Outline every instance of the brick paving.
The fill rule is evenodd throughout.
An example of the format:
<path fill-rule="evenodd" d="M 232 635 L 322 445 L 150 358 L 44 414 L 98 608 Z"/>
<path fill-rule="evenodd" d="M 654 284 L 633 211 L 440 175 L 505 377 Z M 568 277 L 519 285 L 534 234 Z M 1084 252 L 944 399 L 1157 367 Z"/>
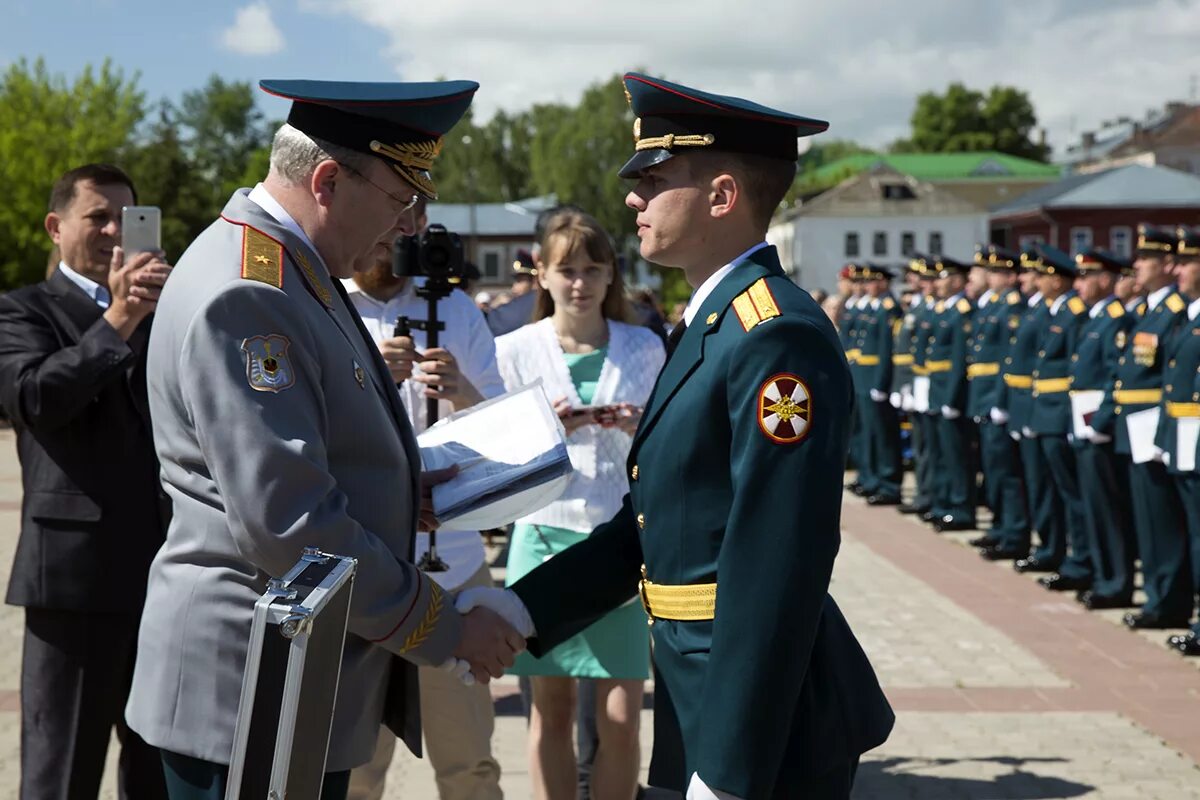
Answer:
<path fill-rule="evenodd" d="M 1052 595 L 1006 565 L 988 564 L 962 545 L 969 535 L 938 535 L 908 518 L 846 498 L 843 546 L 831 588 L 871 657 L 898 714 L 897 730 L 885 745 L 864 757 L 854 795 L 860 800 L 963 798 L 974 800 L 1073 798 L 1200 800 L 1200 659 L 1184 660 L 1161 647 L 1165 632 L 1137 635 L 1119 626 L 1120 612 L 1087 614 L 1069 597 Z M 16 796 L 17 776 L 21 611 L 0 605 L 0 797 Z M 498 714 L 495 750 L 504 771 L 502 782 L 508 797 L 530 797 L 524 724 L 514 678 L 492 684 Z M 18 527 L 19 473 L 10 431 L 0 431 L 0 591 L 6 583 Z M 392 765 L 387 798 L 418 800 L 437 797 L 428 765 L 401 754 Z M 651 749 L 649 711 L 643 713 L 643 776 Z M 115 798 L 111 752 L 101 798 Z"/>

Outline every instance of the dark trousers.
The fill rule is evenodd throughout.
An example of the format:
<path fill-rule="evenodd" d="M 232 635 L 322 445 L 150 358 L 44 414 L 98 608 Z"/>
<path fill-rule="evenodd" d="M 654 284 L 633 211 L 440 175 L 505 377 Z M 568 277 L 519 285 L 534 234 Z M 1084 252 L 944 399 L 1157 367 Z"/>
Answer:
<path fill-rule="evenodd" d="M 1135 527 L 1142 564 L 1143 586 L 1147 599 L 1142 609 L 1143 613 L 1167 617 L 1189 617 L 1192 608 L 1187 536 L 1183 510 L 1172 478 L 1162 463 L 1152 462 L 1130 465 L 1129 475 Z"/>
<path fill-rule="evenodd" d="M 1036 559 L 1058 564 L 1060 574 L 1073 579 L 1091 580 L 1091 559 L 1084 504 L 1081 498 L 1076 465 L 1075 450 L 1064 435 L 1041 435 L 1036 439 L 1042 452 L 1050 481 L 1052 501 L 1058 508 L 1063 522 L 1062 527 L 1054 530 L 1052 537 L 1044 537 L 1035 555 Z"/>
<path fill-rule="evenodd" d="M 1129 470 L 1110 444 L 1085 444 L 1076 454 L 1080 490 L 1089 537 L 1092 562 L 1093 592 L 1102 597 L 1130 598 L 1133 592 L 1136 549 L 1126 476 Z"/>
<path fill-rule="evenodd" d="M 932 461 L 930 457 L 930 435 L 931 417 L 925 414 L 913 412 L 909 416 L 912 427 L 912 444 L 916 492 L 910 504 L 918 508 L 925 509 L 932 507 Z"/>
<path fill-rule="evenodd" d="M 1192 598 L 1194 602 L 1200 598 L 1200 476 L 1195 472 L 1175 476 L 1176 485 L 1180 496 L 1186 517 L 1192 582 Z M 1200 615 L 1198 615 L 1191 629 L 1196 635 L 1200 637 Z"/>
<path fill-rule="evenodd" d="M 939 474 L 939 491 L 935 496 L 934 511 L 937 516 L 950 516 L 956 521 L 975 522 L 975 510 L 976 470 L 972 461 L 969 426 L 973 423 L 963 416 L 953 420 L 939 416 L 934 418 L 936 429 L 936 468 Z"/>
<path fill-rule="evenodd" d="M 1030 528 L 1020 464 L 1016 444 L 1012 441 L 1004 427 L 985 420 L 979 424 L 979 451 L 988 505 L 993 514 L 992 526 L 989 533 L 1003 548 L 1029 548 Z"/>
<path fill-rule="evenodd" d="M 1038 532 L 1040 544 L 1039 551 L 1048 547 L 1047 543 L 1059 537 L 1065 539 L 1065 535 L 1062 531 L 1065 523 L 1061 508 L 1054 500 L 1053 493 L 1050 482 L 1049 469 L 1043 452 L 1037 438 L 1022 437 L 1018 444 L 1026 486 L 1031 526 Z M 1057 569 L 1058 563 L 1051 561 L 1050 565 Z"/>
<path fill-rule="evenodd" d="M 900 487 L 903 474 L 900 449 L 900 438 L 899 419 L 896 410 L 887 402 L 875 402 L 868 396 L 857 399 L 859 403 L 868 409 L 868 450 L 870 469 L 875 485 L 875 494 L 891 498 L 900 496 Z"/>
<path fill-rule="evenodd" d="M 224 800 L 228 766 L 162 750 L 161 761 L 170 800 Z M 349 788 L 350 770 L 326 774 L 322 783 L 321 800 L 345 800 Z"/>
<path fill-rule="evenodd" d="M 139 620 L 137 615 L 104 614 L 26 608 L 21 683 L 21 800 L 95 800 L 99 792 L 109 741 L 114 725 L 121 745 L 118 768 L 118 797 L 129 800 L 161 800 L 167 796 L 158 752 L 125 725 L 124 712 L 132 677 Z"/>
<path fill-rule="evenodd" d="M 857 482 L 867 494 L 875 494 L 878 489 L 878 478 L 872 462 L 871 433 L 874 423 L 872 417 L 874 404 L 867 395 L 856 394 L 854 406 L 854 427 L 852 437 L 852 456 L 857 472 Z"/>
<path fill-rule="evenodd" d="M 927 414 L 922 415 L 924 422 L 925 446 L 924 450 L 925 460 L 928 464 L 927 479 L 927 488 L 931 510 L 937 513 L 941 513 L 939 504 L 944 494 L 944 465 L 942 461 L 941 445 L 942 431 L 940 424 L 942 420 L 940 415 Z"/>

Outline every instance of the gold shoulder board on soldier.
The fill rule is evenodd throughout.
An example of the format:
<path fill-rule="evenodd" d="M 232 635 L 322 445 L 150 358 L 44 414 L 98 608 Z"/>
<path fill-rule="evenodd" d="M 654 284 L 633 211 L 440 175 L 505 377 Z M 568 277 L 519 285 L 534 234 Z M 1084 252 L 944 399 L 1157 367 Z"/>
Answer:
<path fill-rule="evenodd" d="M 1111 318 L 1119 318 L 1125 314 L 1125 308 L 1121 302 L 1114 300 L 1107 306 L 1106 311 Z"/>
<path fill-rule="evenodd" d="M 1177 293 L 1173 293 L 1167 298 L 1166 303 L 1167 306 L 1172 313 L 1178 314 L 1186 307 L 1186 303 Z"/>
<path fill-rule="evenodd" d="M 772 292 L 764 279 L 760 279 L 744 292 L 736 297 L 733 302 L 734 309 L 744 330 L 748 331 L 752 328 L 770 319 L 777 317 L 781 314 Z"/>
<path fill-rule="evenodd" d="M 243 256 L 241 274 L 242 278 L 268 284 L 277 288 L 282 288 L 283 245 L 268 235 L 247 225 L 243 225 Z"/>
<path fill-rule="evenodd" d="M 1086 310 L 1086 305 L 1080 297 L 1074 296 L 1068 302 L 1068 307 L 1071 312 L 1076 315 L 1083 314 Z"/>
<path fill-rule="evenodd" d="M 960 298 L 956 307 L 959 312 L 963 314 L 969 313 L 972 308 L 971 302 L 965 298 Z"/>

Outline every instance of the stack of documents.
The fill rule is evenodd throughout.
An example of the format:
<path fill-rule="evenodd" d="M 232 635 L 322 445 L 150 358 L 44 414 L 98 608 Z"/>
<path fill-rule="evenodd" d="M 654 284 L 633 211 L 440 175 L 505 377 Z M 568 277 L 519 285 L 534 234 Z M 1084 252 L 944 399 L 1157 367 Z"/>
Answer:
<path fill-rule="evenodd" d="M 563 428 L 539 381 L 443 419 L 418 437 L 424 470 L 436 470 L 456 465 L 461 469 L 456 478 L 432 488 L 433 511 L 444 528 L 479 530 L 501 527 L 542 508 L 563 494 L 572 471 Z"/>

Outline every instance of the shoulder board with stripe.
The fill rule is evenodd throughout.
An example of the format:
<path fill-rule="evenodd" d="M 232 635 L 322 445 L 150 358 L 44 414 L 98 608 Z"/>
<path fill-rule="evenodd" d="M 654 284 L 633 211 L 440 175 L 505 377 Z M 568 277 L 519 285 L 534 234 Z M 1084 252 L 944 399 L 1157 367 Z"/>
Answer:
<path fill-rule="evenodd" d="M 943 313 L 944 307 L 944 302 L 939 300 L 933 308 L 934 313 L 939 314 Z"/>
<path fill-rule="evenodd" d="M 1122 317 L 1126 312 L 1123 304 L 1118 301 L 1114 300 L 1105 308 L 1109 316 L 1114 319 Z"/>
<path fill-rule="evenodd" d="M 243 245 L 241 278 L 252 280 L 268 284 L 281 289 L 283 278 L 283 245 L 268 235 L 248 225 L 243 225 Z"/>
<path fill-rule="evenodd" d="M 884 309 L 889 310 L 895 307 L 895 301 L 890 297 L 885 297 L 882 303 Z"/>
<path fill-rule="evenodd" d="M 1143 302 L 1137 306 L 1137 314 L 1140 316 L 1144 316 L 1148 307 L 1147 303 Z"/>
<path fill-rule="evenodd" d="M 1183 299 L 1175 292 L 1167 297 L 1166 304 L 1170 311 L 1177 314 L 1181 312 L 1187 305 Z"/>
<path fill-rule="evenodd" d="M 1067 304 L 1069 309 L 1073 314 L 1078 315 L 1082 314 L 1087 310 L 1086 305 L 1080 297 L 1076 296 L 1069 299 Z"/>
<path fill-rule="evenodd" d="M 960 298 L 956 306 L 957 309 L 960 313 L 965 314 L 970 313 L 973 307 L 971 302 L 965 298 Z"/>
<path fill-rule="evenodd" d="M 1013 291 L 1008 295 L 1007 302 L 1010 305 L 1015 305 L 1021 302 L 1021 297 L 1019 292 Z"/>
<path fill-rule="evenodd" d="M 744 330 L 747 331 L 763 322 L 781 315 L 778 305 L 765 279 L 759 279 L 744 292 L 733 299 L 734 309 Z"/>

